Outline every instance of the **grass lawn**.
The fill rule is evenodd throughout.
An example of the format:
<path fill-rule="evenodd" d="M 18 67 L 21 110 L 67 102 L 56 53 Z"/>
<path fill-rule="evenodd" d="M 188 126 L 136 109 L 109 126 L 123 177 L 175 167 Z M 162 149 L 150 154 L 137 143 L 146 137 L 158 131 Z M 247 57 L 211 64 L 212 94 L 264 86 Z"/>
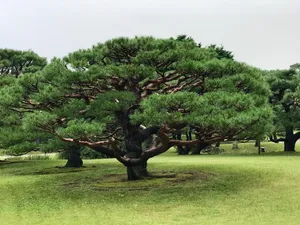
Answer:
<path fill-rule="evenodd" d="M 267 153 L 260 155 L 251 154 L 245 155 L 240 144 L 240 152 L 230 152 L 230 146 L 223 146 L 229 154 L 217 155 L 179 156 L 170 152 L 149 161 L 149 169 L 157 177 L 147 180 L 132 182 L 126 181 L 125 168 L 113 159 L 93 160 L 84 160 L 85 167 L 78 169 L 59 169 L 54 166 L 64 166 L 65 161 L 59 160 L 37 160 L 19 161 L 8 163 L 0 161 L 0 225 L 57 225 L 100 225 L 132 225 L 137 224 L 142 225 L 153 224 L 157 225 L 190 224 L 281 224 L 300 224 L 299 216 L 300 212 L 300 155 L 296 153 L 292 154 L 277 153 L 276 147 L 266 146 Z M 251 146 L 242 145 L 251 152 Z"/>

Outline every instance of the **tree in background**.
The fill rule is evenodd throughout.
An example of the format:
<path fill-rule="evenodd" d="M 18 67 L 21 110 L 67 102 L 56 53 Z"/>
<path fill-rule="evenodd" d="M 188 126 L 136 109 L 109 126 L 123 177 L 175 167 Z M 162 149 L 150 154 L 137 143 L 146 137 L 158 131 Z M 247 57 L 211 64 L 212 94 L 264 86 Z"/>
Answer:
<path fill-rule="evenodd" d="M 34 141 L 32 140 L 37 140 L 40 134 L 36 135 L 24 132 L 20 124 L 24 111 L 28 111 L 30 109 L 19 109 L 19 92 L 16 88 L 17 79 L 23 74 L 27 72 L 36 72 L 44 68 L 47 63 L 46 58 L 42 58 L 32 51 L 21 51 L 9 49 L 0 49 L 0 96 L 1 100 L 0 109 L 0 148 L 6 148 L 10 146 L 16 146 L 21 143 L 25 146 L 27 146 L 25 151 L 32 149 Z M 13 152 L 16 154 L 20 153 L 19 148 L 15 148 Z M 14 101 L 18 105 L 10 104 Z"/>
<path fill-rule="evenodd" d="M 296 141 L 300 138 L 300 134 L 299 130 L 300 126 L 300 85 L 300 77 L 299 64 L 293 64 L 289 70 L 281 70 L 271 71 L 267 72 L 266 79 L 269 82 L 272 93 L 270 100 L 270 102 L 272 105 L 276 116 L 274 122 L 276 128 L 276 132 L 284 132 L 284 138 L 277 138 L 277 134 L 271 137 L 271 141 L 279 143 L 277 142 L 284 141 L 284 151 L 295 151 L 295 145 Z"/>
<path fill-rule="evenodd" d="M 47 63 L 46 58 L 43 58 L 38 55 L 32 51 L 22 51 L 10 49 L 0 49 L 0 74 L 1 76 L 6 75 L 15 76 L 13 77 L 18 78 L 21 74 L 31 72 L 35 72 L 40 70 L 44 68 Z"/>
<path fill-rule="evenodd" d="M 32 51 L 23 51 L 8 49 L 0 49 L 0 103 L 1 101 L 0 110 L 1 119 L 0 138 L 0 147 L 6 150 L 6 154 L 18 156 L 28 153 L 28 152 L 37 150 L 44 152 L 62 151 L 68 160 L 65 167 L 80 167 L 83 163 L 80 156 L 81 148 L 80 146 L 72 144 L 67 144 L 56 139 L 53 139 L 53 136 L 46 133 L 36 132 L 27 132 L 21 124 L 21 121 L 25 113 L 29 113 L 33 112 L 32 106 L 27 107 L 28 94 L 36 90 L 36 84 L 31 83 L 25 92 L 21 91 L 16 84 L 20 84 L 18 79 L 24 74 L 27 73 L 26 79 L 32 80 L 35 73 L 41 71 L 47 64 L 47 59 L 41 57 Z"/>
<path fill-rule="evenodd" d="M 168 39 L 156 39 L 152 37 L 137 37 L 132 39 L 124 38 L 113 39 L 95 46 L 90 49 L 80 50 L 69 55 L 63 60 L 55 59 L 41 71 L 21 76 L 16 87 L 20 91 L 20 99 L 18 108 L 27 108 L 34 112 L 26 113 L 23 119 L 23 127 L 28 131 L 50 134 L 67 143 L 86 146 L 116 159 L 127 167 L 128 180 L 134 180 L 148 175 L 147 163 L 149 159 L 166 151 L 173 146 L 208 144 L 237 136 L 243 137 L 256 135 L 265 132 L 265 128 L 270 122 L 272 112 L 267 101 L 269 92 L 268 87 L 262 78 L 260 71 L 245 64 L 228 59 L 220 59 L 217 51 L 213 48 L 201 48 L 191 39 L 177 40 L 172 38 Z M 173 139 L 173 135 L 188 130 L 192 133 L 194 138 L 186 141 Z M 143 143 L 156 135 L 155 139 L 147 149 Z"/>

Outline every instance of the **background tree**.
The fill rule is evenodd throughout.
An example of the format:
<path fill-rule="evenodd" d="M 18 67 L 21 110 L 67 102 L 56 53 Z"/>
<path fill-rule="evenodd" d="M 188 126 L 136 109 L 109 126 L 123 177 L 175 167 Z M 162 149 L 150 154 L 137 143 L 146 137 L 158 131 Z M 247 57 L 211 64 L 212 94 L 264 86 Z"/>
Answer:
<path fill-rule="evenodd" d="M 71 54 L 63 60 L 55 59 L 41 71 L 33 75 L 26 74 L 18 80 L 18 89 L 26 94 L 26 100 L 22 102 L 20 106 L 32 109 L 34 113 L 27 113 L 23 120 L 25 129 L 53 134 L 62 141 L 87 146 L 99 152 L 115 158 L 126 166 L 129 181 L 148 175 L 147 162 L 150 158 L 162 153 L 174 146 L 194 145 L 211 143 L 235 136 L 245 136 L 263 132 L 265 125 L 269 123 L 272 111 L 268 106 L 267 97 L 269 92 L 268 87 L 262 78 L 259 70 L 229 59 L 219 59 L 216 50 L 212 48 L 201 48 L 191 39 L 180 41 L 172 38 L 168 39 L 157 39 L 150 37 L 137 37 L 132 39 L 122 38 L 114 39 L 85 50 L 80 50 Z M 184 132 L 189 128 L 196 139 L 185 141 L 172 139 L 172 135 L 178 132 Z M 143 149 L 143 143 L 154 135 L 158 136 L 148 149 Z"/>
<path fill-rule="evenodd" d="M 67 144 L 57 140 L 53 139 L 53 136 L 45 133 L 35 132 L 27 132 L 21 125 L 21 121 L 25 112 L 33 112 L 34 108 L 26 103 L 29 93 L 37 91 L 36 84 L 32 83 L 27 87 L 26 91 L 21 90 L 16 86 L 19 82 L 18 78 L 27 72 L 26 80 L 34 80 L 35 73 L 37 73 L 43 69 L 47 64 L 47 59 L 41 57 L 32 51 L 23 51 L 8 49 L 0 49 L 0 101 L 1 103 L 0 108 L 1 122 L 2 126 L 0 132 L 0 146 L 4 149 L 6 149 L 6 154 L 15 155 L 22 155 L 34 150 L 38 150 L 43 152 L 64 151 L 68 160 L 66 164 L 67 167 L 78 167 L 82 166 L 82 161 L 80 155 L 81 147 L 73 144 Z"/>
<path fill-rule="evenodd" d="M 0 96 L 1 100 L 0 109 L 0 147 L 5 148 L 11 146 L 15 146 L 22 143 L 26 150 L 28 148 L 32 149 L 33 145 L 31 144 L 32 138 L 37 139 L 37 136 L 33 137 L 31 133 L 25 133 L 20 126 L 20 122 L 22 117 L 22 111 L 28 109 L 17 109 L 19 105 L 15 105 L 9 104 L 13 102 L 18 103 L 20 96 L 20 91 L 15 87 L 16 79 L 24 73 L 29 72 L 35 72 L 41 70 L 47 63 L 46 59 L 39 56 L 35 53 L 31 51 L 23 51 L 8 49 L 0 49 Z M 20 150 L 14 149 L 13 153 L 18 154 Z"/>
<path fill-rule="evenodd" d="M 289 70 L 284 70 L 268 71 L 266 78 L 270 85 L 272 93 L 270 100 L 276 115 L 274 122 L 276 128 L 276 132 L 284 132 L 284 137 L 278 138 L 274 135 L 271 136 L 271 141 L 277 142 L 284 141 L 284 151 L 295 151 L 295 145 L 296 141 L 300 138 L 300 132 L 294 132 L 299 130 L 300 126 L 300 106 L 299 102 L 300 78 L 300 73 L 298 64 L 293 64 Z"/>
<path fill-rule="evenodd" d="M 0 75 L 11 75 L 17 78 L 23 73 L 30 72 L 35 72 L 41 70 L 47 63 L 46 58 L 43 58 L 38 55 L 32 51 L 24 51 L 9 49 L 0 49 Z"/>

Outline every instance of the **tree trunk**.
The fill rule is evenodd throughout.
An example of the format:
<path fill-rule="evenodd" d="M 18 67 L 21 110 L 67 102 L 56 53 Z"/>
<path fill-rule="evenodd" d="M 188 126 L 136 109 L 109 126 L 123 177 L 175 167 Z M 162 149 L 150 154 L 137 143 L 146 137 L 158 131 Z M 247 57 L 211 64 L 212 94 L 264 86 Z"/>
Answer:
<path fill-rule="evenodd" d="M 143 141 L 137 138 L 137 134 L 139 134 L 139 126 L 132 125 L 130 122 L 129 115 L 125 114 L 124 114 L 121 119 L 123 126 L 124 133 L 125 139 L 125 148 L 127 152 L 126 156 L 124 157 L 131 158 L 139 158 L 141 155 L 143 150 L 142 145 Z M 143 163 L 133 166 L 127 166 L 127 174 L 128 180 L 138 180 L 143 178 L 149 175 L 147 169 L 147 162 L 143 162 Z"/>
<path fill-rule="evenodd" d="M 186 146 L 177 146 L 177 151 L 178 155 L 185 155 L 189 154 L 189 153 L 191 149 L 192 148 L 188 145 Z M 177 135 L 173 135 L 173 139 L 175 137 L 176 140 L 182 140 L 182 135 L 180 131 Z M 189 140 L 191 140 L 191 132 L 186 132 L 186 138 L 187 142 Z"/>
<path fill-rule="evenodd" d="M 294 152 L 295 150 L 295 148 L 296 140 L 292 139 L 287 139 L 284 143 L 284 151 L 287 152 Z"/>
<path fill-rule="evenodd" d="M 117 115 L 119 122 L 122 126 L 122 128 L 124 135 L 124 147 L 127 153 L 123 156 L 126 158 L 140 159 L 139 164 L 134 163 L 134 166 L 128 166 L 131 164 L 130 161 L 126 164 L 127 170 L 127 174 L 128 180 L 137 180 L 142 179 L 150 175 L 147 170 L 147 160 L 142 161 L 140 158 L 143 152 L 143 143 L 148 139 L 152 141 L 151 145 L 156 142 L 156 138 L 152 139 L 151 138 L 152 135 L 156 134 L 160 127 L 154 127 L 147 131 L 150 133 L 145 133 L 146 129 L 141 129 L 139 125 L 135 125 L 130 122 L 130 109 L 129 111 L 123 112 L 118 113 Z M 145 147 L 150 144 L 144 143 Z"/>
<path fill-rule="evenodd" d="M 288 127 L 288 129 L 287 127 L 285 133 L 284 150 L 286 152 L 294 152 L 295 150 L 295 146 L 297 139 L 295 134 L 294 136 L 293 129 L 292 127 Z"/>
<path fill-rule="evenodd" d="M 275 131 L 273 134 L 273 139 L 277 139 L 277 133 Z"/>
<path fill-rule="evenodd" d="M 143 179 L 144 178 L 149 176 L 149 174 L 147 170 L 147 162 L 145 162 L 141 164 L 136 166 L 127 166 L 127 177 L 128 181 L 135 180 Z M 125 154 L 125 157 L 130 158 L 137 158 L 139 157 L 137 153 L 133 152 L 132 152 Z"/>
<path fill-rule="evenodd" d="M 232 150 L 233 148 L 234 150 L 238 149 L 238 142 L 236 141 L 234 141 L 232 146 Z"/>
<path fill-rule="evenodd" d="M 71 145 L 73 146 L 69 146 L 67 152 L 68 156 L 68 160 L 65 166 L 66 167 L 75 167 L 77 168 L 82 167 L 83 163 L 82 159 L 81 158 L 81 147 L 76 145 Z"/>
<path fill-rule="evenodd" d="M 205 144 L 207 143 L 203 144 L 199 144 L 196 146 L 197 147 L 193 149 L 191 154 L 194 155 L 199 155 L 202 150 L 207 147 L 211 145 L 209 144 Z"/>

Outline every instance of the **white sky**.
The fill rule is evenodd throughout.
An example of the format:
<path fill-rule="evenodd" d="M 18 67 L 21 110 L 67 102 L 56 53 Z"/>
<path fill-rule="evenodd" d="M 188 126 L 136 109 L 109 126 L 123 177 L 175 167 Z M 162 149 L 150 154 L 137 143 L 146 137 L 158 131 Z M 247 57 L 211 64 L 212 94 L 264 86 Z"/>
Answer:
<path fill-rule="evenodd" d="M 0 48 L 9 48 L 25 50 L 30 49 L 49 59 L 55 56 L 61 57 L 80 48 L 88 48 L 97 43 L 116 37 L 123 36 L 132 37 L 138 35 L 151 35 L 157 37 L 175 37 L 180 34 L 186 34 L 205 45 L 210 44 L 221 44 L 228 50 L 233 51 L 236 59 L 264 69 L 281 69 L 300 61 L 300 0 L 186 0 L 182 1 L 176 0 L 36 0 L 0 0 Z"/>

